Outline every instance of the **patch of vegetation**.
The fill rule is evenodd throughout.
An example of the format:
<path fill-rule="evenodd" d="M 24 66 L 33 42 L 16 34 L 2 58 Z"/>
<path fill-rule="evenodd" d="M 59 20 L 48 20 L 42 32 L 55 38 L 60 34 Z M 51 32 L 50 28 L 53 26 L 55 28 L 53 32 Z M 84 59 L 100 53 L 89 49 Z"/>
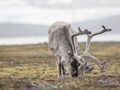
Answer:
<path fill-rule="evenodd" d="M 91 44 L 90 53 L 96 56 L 102 61 L 103 60 L 107 60 L 106 69 L 102 71 L 99 70 L 97 65 L 89 60 L 88 62 L 96 68 L 89 74 L 85 74 L 85 75 L 80 74 L 77 78 L 68 78 L 70 77 L 59 79 L 57 77 L 57 73 L 56 62 L 55 58 L 48 49 L 48 45 L 46 44 L 28 45 L 0 46 L 0 90 L 48 90 L 52 89 L 53 90 L 67 90 L 65 89 L 72 90 L 95 90 L 93 89 L 100 90 L 104 90 L 102 89 L 109 90 L 119 90 L 120 88 L 120 42 L 96 42 Z M 83 53 L 85 45 L 85 43 L 80 43 L 80 52 Z"/>

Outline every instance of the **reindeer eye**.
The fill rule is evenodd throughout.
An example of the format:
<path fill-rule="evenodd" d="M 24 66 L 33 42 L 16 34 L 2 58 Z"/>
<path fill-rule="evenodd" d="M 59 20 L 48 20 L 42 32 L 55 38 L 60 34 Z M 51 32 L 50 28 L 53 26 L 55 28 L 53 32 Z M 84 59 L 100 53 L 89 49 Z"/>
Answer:
<path fill-rule="evenodd" d="M 71 53 L 69 49 L 68 51 L 68 55 L 71 55 Z"/>
<path fill-rule="evenodd" d="M 68 54 L 70 57 L 73 57 L 73 54 L 69 49 Z"/>
<path fill-rule="evenodd" d="M 75 62 L 73 60 L 71 63 L 71 66 L 75 66 Z"/>

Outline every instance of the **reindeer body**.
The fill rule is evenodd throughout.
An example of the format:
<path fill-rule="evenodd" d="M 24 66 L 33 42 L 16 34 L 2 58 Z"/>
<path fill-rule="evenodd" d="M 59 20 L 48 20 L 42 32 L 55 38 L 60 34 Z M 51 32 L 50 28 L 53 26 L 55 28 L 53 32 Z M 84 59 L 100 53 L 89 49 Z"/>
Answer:
<path fill-rule="evenodd" d="M 63 22 L 57 22 L 53 24 L 52 24 L 49 29 L 49 48 L 53 53 L 54 55 L 57 59 L 58 68 L 59 72 L 58 76 L 61 77 L 61 75 L 63 75 L 65 73 L 64 70 L 63 62 L 65 62 L 70 76 L 77 76 L 78 74 L 77 62 L 74 58 L 73 50 L 72 43 L 73 45 L 71 38 L 72 33 L 74 32 L 69 23 Z M 75 46 L 77 46 L 77 42 L 74 43 L 76 43 Z M 73 64 L 75 65 L 70 65 Z"/>
<path fill-rule="evenodd" d="M 52 25 L 49 29 L 49 46 L 50 50 L 54 53 L 55 56 L 59 56 L 57 55 L 62 56 L 66 56 L 68 54 L 68 50 L 71 50 L 69 51 L 73 52 L 72 49 L 70 37 L 71 32 L 70 32 L 69 28 L 69 24 L 64 22 L 56 22 L 56 23 Z"/>

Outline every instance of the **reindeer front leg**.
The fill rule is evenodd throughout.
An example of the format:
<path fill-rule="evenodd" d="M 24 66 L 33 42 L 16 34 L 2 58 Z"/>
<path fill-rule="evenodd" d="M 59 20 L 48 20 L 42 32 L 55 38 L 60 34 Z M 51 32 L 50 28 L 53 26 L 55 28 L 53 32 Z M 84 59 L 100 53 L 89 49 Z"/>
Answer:
<path fill-rule="evenodd" d="M 63 63 L 61 64 L 62 72 L 62 77 L 66 76 L 65 75 L 65 69 Z"/>
<path fill-rule="evenodd" d="M 58 74 L 58 78 L 59 78 L 63 77 L 61 76 L 62 68 L 61 59 L 58 55 L 56 58 L 57 58 L 57 62 Z"/>
<path fill-rule="evenodd" d="M 65 76 L 65 70 L 64 66 L 63 61 L 65 61 L 63 57 L 61 57 L 57 56 L 57 61 L 58 73 L 58 78 L 66 77 Z"/>

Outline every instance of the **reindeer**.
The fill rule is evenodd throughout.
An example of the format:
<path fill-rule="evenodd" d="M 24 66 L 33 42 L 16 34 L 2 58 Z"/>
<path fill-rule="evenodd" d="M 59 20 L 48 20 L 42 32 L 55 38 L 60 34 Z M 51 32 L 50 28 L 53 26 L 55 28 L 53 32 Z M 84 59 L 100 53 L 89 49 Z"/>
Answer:
<path fill-rule="evenodd" d="M 82 57 L 78 54 L 78 50 L 77 49 L 78 45 L 77 45 L 78 43 L 76 37 L 76 36 L 85 34 L 89 34 L 92 33 L 87 30 L 83 31 L 81 31 L 76 33 L 72 28 L 70 24 L 65 22 L 57 22 L 53 24 L 49 27 L 48 32 L 49 30 L 49 41 L 48 43 L 50 51 L 52 52 L 57 59 L 58 73 L 58 78 L 63 77 L 64 77 L 65 74 L 64 65 L 63 63 L 65 63 L 70 77 L 77 77 L 78 75 L 78 64 L 77 66 L 78 62 L 83 68 L 84 69 L 85 69 L 86 63 L 84 59 L 82 59 Z"/>

